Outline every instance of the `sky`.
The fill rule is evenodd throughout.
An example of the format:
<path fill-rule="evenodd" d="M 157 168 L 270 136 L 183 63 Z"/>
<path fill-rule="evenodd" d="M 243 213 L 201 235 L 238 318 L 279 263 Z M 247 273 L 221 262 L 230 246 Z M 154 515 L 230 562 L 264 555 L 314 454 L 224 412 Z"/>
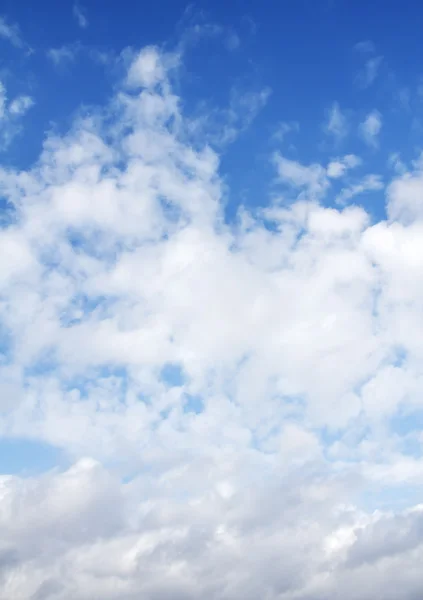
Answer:
<path fill-rule="evenodd" d="M 2 1 L 0 23 L 0 600 L 139 600 L 420 600 L 423 596 L 423 352 L 420 333 L 423 325 L 423 5 L 416 0 L 197 1 L 157 0 L 150 4 L 133 0 L 12 2 Z"/>

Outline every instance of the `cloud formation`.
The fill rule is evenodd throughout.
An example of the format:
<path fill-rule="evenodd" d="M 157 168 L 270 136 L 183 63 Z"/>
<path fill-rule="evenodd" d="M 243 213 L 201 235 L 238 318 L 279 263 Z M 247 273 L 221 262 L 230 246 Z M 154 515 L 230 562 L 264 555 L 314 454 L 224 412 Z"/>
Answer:
<path fill-rule="evenodd" d="M 72 129 L 62 137 L 49 135 L 37 164 L 27 171 L 1 169 L 0 192 L 10 202 L 9 220 L 0 232 L 0 265 L 2 356 L 0 367 L 0 432 L 10 437 L 28 438 L 62 448 L 70 467 L 27 478 L 16 475 L 0 476 L 0 597 L 66 600 L 136 598 L 167 599 L 370 600 L 377 594 L 387 600 L 422 597 L 422 506 L 372 511 L 370 497 L 422 485 L 422 460 L 409 447 L 421 449 L 422 440 L 406 419 L 421 412 L 422 383 L 420 326 L 422 305 L 423 159 L 418 159 L 386 184 L 386 219 L 374 222 L 362 206 L 329 207 L 334 182 L 342 182 L 361 162 L 353 153 L 307 166 L 277 153 L 273 158 L 274 182 L 283 192 L 272 201 L 258 199 L 259 210 L 242 209 L 233 223 L 224 221 L 224 189 L 217 150 L 203 140 L 170 83 L 169 69 L 177 68 L 179 58 L 149 46 L 135 56 L 109 105 L 75 121 Z M 231 126 L 242 128 L 263 102 L 262 96 L 243 102 L 236 97 L 229 112 Z"/>
<path fill-rule="evenodd" d="M 83 29 L 87 28 L 89 24 L 88 20 L 86 16 L 85 11 L 81 6 L 80 4 L 76 3 L 74 3 L 73 8 L 73 15 L 76 20 L 79 27 Z"/>
<path fill-rule="evenodd" d="M 4 17 L 0 16 L 0 37 L 6 40 L 16 47 L 21 49 L 25 45 L 22 38 L 19 26 L 14 23 L 9 23 Z"/>
<path fill-rule="evenodd" d="M 374 110 L 368 114 L 363 122 L 359 125 L 359 131 L 360 135 L 367 145 L 377 148 L 378 144 L 378 136 L 382 128 L 382 117 L 379 111 Z"/>
<path fill-rule="evenodd" d="M 17 96 L 11 101 L 8 100 L 7 92 L 4 85 L 0 80 L 0 151 L 6 150 L 14 138 L 20 133 L 22 125 L 21 120 L 33 105 L 34 101 L 30 96 L 24 95 Z"/>
<path fill-rule="evenodd" d="M 328 113 L 327 121 L 324 125 L 324 130 L 326 134 L 332 137 L 335 141 L 339 141 L 346 137 L 349 129 L 348 124 L 348 119 L 345 113 L 343 113 L 338 103 L 336 101 L 332 106 Z"/>

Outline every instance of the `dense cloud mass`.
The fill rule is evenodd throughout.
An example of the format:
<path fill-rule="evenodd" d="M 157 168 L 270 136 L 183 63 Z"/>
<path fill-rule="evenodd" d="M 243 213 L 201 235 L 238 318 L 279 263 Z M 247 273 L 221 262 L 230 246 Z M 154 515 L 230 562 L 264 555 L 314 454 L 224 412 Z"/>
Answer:
<path fill-rule="evenodd" d="M 416 504 L 423 481 L 422 435 L 411 423 L 422 415 L 423 159 L 418 159 L 387 183 L 371 175 L 358 190 L 344 190 L 344 208 L 328 206 L 333 184 L 361 162 L 351 153 L 326 164 L 303 165 L 277 153 L 273 158 L 275 183 L 282 192 L 271 201 L 258 198 L 261 210 L 240 209 L 236 220 L 225 219 L 225 188 L 219 172 L 219 155 L 201 139 L 199 121 L 185 114 L 170 82 L 178 58 L 147 47 L 135 57 L 108 107 L 80 116 L 65 137 L 48 136 L 38 163 L 27 171 L 0 170 L 0 189 L 11 206 L 0 233 L 0 317 L 1 321 L 0 434 L 50 444 L 64 452 L 68 465 L 42 474 L 0 476 L 0 597 L 40 600 L 183 600 L 203 598 L 207 600 L 417 600 L 423 597 L 423 505 Z M 386 185 L 386 220 L 375 222 L 360 205 L 359 194 L 367 189 L 381 189 Z M 405 488 L 411 500 L 404 505 L 393 500 Z"/>

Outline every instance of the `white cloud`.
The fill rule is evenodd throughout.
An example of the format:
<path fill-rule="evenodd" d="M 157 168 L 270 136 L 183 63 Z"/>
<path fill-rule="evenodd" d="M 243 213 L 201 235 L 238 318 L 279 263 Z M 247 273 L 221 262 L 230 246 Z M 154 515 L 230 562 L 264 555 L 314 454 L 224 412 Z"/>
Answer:
<path fill-rule="evenodd" d="M 344 187 L 339 194 L 336 199 L 336 203 L 343 205 L 358 195 L 371 191 L 377 191 L 383 189 L 384 185 L 383 184 L 382 179 L 379 175 L 371 174 L 363 177 L 363 178 L 360 182 L 352 184 L 347 187 Z"/>
<path fill-rule="evenodd" d="M 380 55 L 376 56 L 376 49 L 374 45 L 371 41 L 364 41 L 355 45 L 354 49 L 362 55 L 372 55 L 366 61 L 363 68 L 359 72 L 356 78 L 356 83 L 364 89 L 370 87 L 374 82 L 379 74 L 379 73 L 384 57 Z"/>
<path fill-rule="evenodd" d="M 390 184 L 388 191 L 388 197 L 389 201 L 388 208 L 388 214 L 390 219 L 408 223 L 415 221 L 416 219 L 420 220 L 423 216 L 422 192 L 423 180 L 423 163 L 416 162 L 416 167 L 414 173 L 406 172 L 402 171 L 399 177 Z"/>
<path fill-rule="evenodd" d="M 89 23 L 85 13 L 85 9 L 82 8 L 78 3 L 74 3 L 73 8 L 73 15 L 77 22 L 80 28 L 87 28 Z"/>
<path fill-rule="evenodd" d="M 12 101 L 9 106 L 9 112 L 14 115 L 23 115 L 33 106 L 34 102 L 32 98 L 23 94 L 22 96 L 19 96 Z"/>
<path fill-rule="evenodd" d="M 288 133 L 295 132 L 299 132 L 299 123 L 294 121 L 295 122 L 282 122 L 277 125 L 272 137 L 274 141 L 283 142 Z"/>
<path fill-rule="evenodd" d="M 346 114 L 341 111 L 339 104 L 335 102 L 328 113 L 327 121 L 324 126 L 324 130 L 326 134 L 333 137 L 337 141 L 341 140 L 347 136 L 349 128 L 348 124 L 348 120 Z"/>
<path fill-rule="evenodd" d="M 60 446 L 72 466 L 36 477 L 4 476 L 0 477 L 0 584 L 4 598 L 153 598 L 203 598 L 315 600 L 361 600 L 378 594 L 386 600 L 423 595 L 421 508 L 372 511 L 367 504 L 369 496 L 423 483 L 422 461 L 406 453 L 407 436 L 390 424 L 404 412 L 422 409 L 421 340 L 423 228 L 421 160 L 389 182 L 387 196 L 388 219 L 375 223 L 358 204 L 336 209 L 322 204 L 333 199 L 333 187 L 361 162 L 354 154 L 333 158 L 327 165 L 302 163 L 275 154 L 278 183 L 286 185 L 293 198 L 252 211 L 243 210 L 234 226 L 223 221 L 225 185 L 219 170 L 219 156 L 194 129 L 167 77 L 174 62 L 156 48 L 147 48 L 135 57 L 109 105 L 89 119 L 78 119 L 65 137 L 47 137 L 40 160 L 28 171 L 0 170 L 1 193 L 15 208 L 15 219 L 0 231 L 1 323 L 5 336 L 0 373 L 0 433 Z M 236 122 L 246 123 L 263 104 L 262 94 L 243 101 L 236 95 L 230 109 Z M 378 176 L 370 176 L 356 193 L 382 185 Z"/>
<path fill-rule="evenodd" d="M 234 86 L 231 90 L 228 105 L 222 108 L 214 108 L 207 110 L 205 105 L 201 105 L 201 112 L 191 119 L 189 123 L 190 133 L 197 138 L 205 140 L 214 147 L 222 148 L 232 143 L 244 132 L 248 129 L 257 116 L 265 107 L 271 94 L 271 88 L 264 88 L 257 90 L 247 90 Z"/>
<path fill-rule="evenodd" d="M 383 56 L 377 56 L 367 60 L 363 69 L 359 73 L 357 77 L 357 82 L 361 87 L 366 88 L 370 87 L 376 79 L 379 73 L 383 60 Z"/>
<path fill-rule="evenodd" d="M 404 174 L 407 170 L 407 169 L 403 161 L 402 161 L 399 153 L 393 153 L 389 156 L 388 160 L 388 164 L 396 173 L 400 174 Z"/>
<path fill-rule="evenodd" d="M 382 117 L 379 111 L 374 110 L 368 114 L 363 122 L 359 125 L 359 131 L 360 135 L 367 145 L 374 147 L 378 147 L 378 136 L 381 130 L 382 126 Z"/>
<path fill-rule="evenodd" d="M 8 100 L 5 86 L 0 81 L 0 150 L 4 151 L 21 131 L 21 124 L 20 120 L 33 105 L 34 101 L 31 97 L 24 95 L 18 96 L 8 103 Z"/>
<path fill-rule="evenodd" d="M 81 46 L 78 42 L 73 44 L 66 45 L 56 48 L 50 48 L 47 52 L 47 56 L 56 66 L 66 64 L 73 63 L 81 50 Z"/>
<path fill-rule="evenodd" d="M 318 164 L 307 165 L 303 165 L 298 162 L 286 158 L 279 154 L 275 154 L 275 160 L 281 182 L 285 183 L 297 189 L 304 190 L 306 194 L 313 198 L 320 198 L 325 192 L 329 185 L 325 168 Z"/>
<path fill-rule="evenodd" d="M 6 19 L 0 16 L 0 37 L 10 42 L 14 46 L 21 49 L 25 45 L 21 36 L 20 27 L 16 24 L 12 24 L 8 23 Z"/>
<path fill-rule="evenodd" d="M 361 159 L 357 156 L 352 154 L 348 154 L 341 158 L 335 159 L 330 162 L 327 167 L 327 173 L 328 177 L 333 179 L 337 179 L 341 177 L 350 169 L 357 168 L 361 163 Z"/>
<path fill-rule="evenodd" d="M 128 72 L 127 82 L 130 87 L 153 87 L 165 79 L 166 67 L 163 60 L 170 57 L 163 57 L 155 47 L 148 47 L 143 49 L 132 63 Z"/>
<path fill-rule="evenodd" d="M 276 153 L 274 159 L 278 169 L 279 181 L 300 192 L 300 196 L 297 198 L 318 199 L 322 198 L 327 192 L 331 185 L 331 180 L 342 178 L 346 174 L 348 170 L 355 168 L 361 163 L 359 157 L 351 154 L 331 160 L 328 164 L 326 168 L 319 164 L 303 165 L 299 162 L 288 159 L 280 154 Z"/>
<path fill-rule="evenodd" d="M 122 56 L 120 56 L 113 51 L 109 51 L 101 50 L 93 46 L 82 45 L 79 41 L 56 48 L 50 48 L 46 53 L 47 58 L 58 68 L 64 68 L 74 63 L 78 59 L 83 58 L 87 58 L 94 63 L 104 67 L 115 65 L 122 60 Z"/>

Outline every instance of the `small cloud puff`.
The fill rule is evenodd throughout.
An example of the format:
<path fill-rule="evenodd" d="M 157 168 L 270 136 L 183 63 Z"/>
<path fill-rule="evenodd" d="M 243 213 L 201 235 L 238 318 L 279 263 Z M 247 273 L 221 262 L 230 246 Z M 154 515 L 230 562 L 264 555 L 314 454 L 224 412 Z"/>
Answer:
<path fill-rule="evenodd" d="M 33 106 L 34 102 L 33 98 L 29 96 L 23 95 L 16 98 L 10 103 L 9 108 L 9 112 L 14 115 L 23 115 Z"/>
<path fill-rule="evenodd" d="M 141 51 L 132 63 L 129 69 L 127 77 L 127 85 L 132 88 L 143 87 L 151 88 L 163 81 L 166 76 L 166 68 L 164 62 L 163 57 L 154 46 L 150 46 Z"/>
<path fill-rule="evenodd" d="M 382 126 L 382 117 L 380 111 L 374 110 L 368 114 L 363 122 L 359 126 L 359 135 L 369 147 L 378 148 L 378 136 L 381 130 Z"/>

